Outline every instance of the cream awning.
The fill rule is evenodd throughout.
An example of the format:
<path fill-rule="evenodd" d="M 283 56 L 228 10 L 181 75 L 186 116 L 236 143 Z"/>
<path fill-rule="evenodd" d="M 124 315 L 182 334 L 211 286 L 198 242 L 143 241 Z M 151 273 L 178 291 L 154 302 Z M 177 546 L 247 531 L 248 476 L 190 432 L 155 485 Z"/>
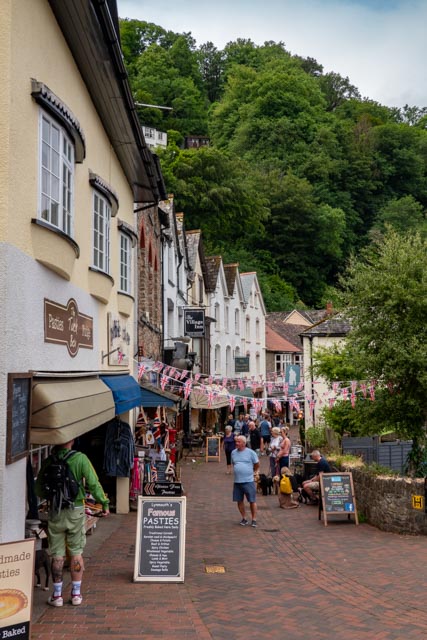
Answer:
<path fill-rule="evenodd" d="M 218 385 L 205 385 L 204 389 L 197 387 L 193 387 L 190 396 L 190 406 L 194 409 L 211 409 L 213 410 L 228 406 L 230 401 L 228 392 L 222 387 Z M 209 406 L 209 400 L 208 396 L 209 392 L 213 392 L 214 396 L 212 399 L 211 406 Z"/>
<path fill-rule="evenodd" d="M 115 404 L 111 390 L 100 380 L 96 378 L 60 379 L 36 379 L 33 384 L 30 440 L 32 444 L 45 444 L 52 445 L 65 443 L 79 436 L 112 419 L 115 415 Z"/>

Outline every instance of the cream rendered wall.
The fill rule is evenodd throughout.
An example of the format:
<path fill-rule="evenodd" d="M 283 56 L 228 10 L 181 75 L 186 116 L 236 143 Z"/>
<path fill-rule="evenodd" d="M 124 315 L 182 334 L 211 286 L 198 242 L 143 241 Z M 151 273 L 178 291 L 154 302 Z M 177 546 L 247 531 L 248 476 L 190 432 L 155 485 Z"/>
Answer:
<path fill-rule="evenodd" d="M 37 215 L 38 196 L 39 136 L 40 108 L 31 97 L 31 77 L 43 82 L 68 106 L 79 121 L 86 138 L 86 157 L 83 163 L 75 165 L 74 238 L 80 248 L 80 258 L 75 262 L 71 280 L 84 290 L 88 290 L 88 266 L 92 264 L 92 210 L 92 189 L 89 183 L 89 169 L 102 177 L 119 196 L 119 206 L 118 217 L 134 225 L 132 192 L 95 110 L 89 95 L 47 2 L 43 0 L 34 0 L 30 3 L 19 1 L 13 3 L 13 11 L 12 100 L 14 107 L 11 113 L 11 165 L 16 168 L 10 175 L 9 220 L 8 241 L 27 253 L 34 256 L 29 220 Z M 117 307 L 116 296 L 118 281 L 119 241 L 116 231 L 117 217 L 112 219 L 110 245 L 110 264 L 115 283 L 109 305 L 98 304 L 99 309 L 98 318 L 101 350 L 107 351 L 107 311 L 115 311 Z M 133 328 L 133 322 L 131 317 L 128 325 Z M 65 296 L 62 303 L 66 303 L 69 297 Z"/>
<path fill-rule="evenodd" d="M 88 268 L 92 263 L 92 190 L 89 184 L 89 170 L 101 176 L 119 196 L 118 217 L 134 226 L 132 191 L 108 140 L 89 95 L 47 1 L 41 0 L 2 0 L 0 16 L 0 70 L 3 84 L 0 99 L 0 110 L 2 141 L 0 152 L 0 318 L 2 329 L 0 336 L 1 361 L 0 368 L 0 542 L 24 538 L 26 503 L 26 459 L 5 466 L 7 372 L 34 370 L 61 371 L 94 371 L 108 368 L 107 360 L 101 361 L 101 351 L 108 352 L 107 313 L 117 311 L 119 240 L 116 217 L 112 219 L 110 243 L 110 271 L 116 281 L 107 306 L 90 295 L 88 287 Z M 80 247 L 80 258 L 76 258 L 69 282 L 34 260 L 31 218 L 37 217 L 39 164 L 39 107 L 31 97 L 31 77 L 44 83 L 65 103 L 79 121 L 86 137 L 86 157 L 83 163 L 75 165 L 74 190 L 74 239 Z M 43 301 L 45 297 L 65 305 L 70 297 L 76 298 L 80 311 L 94 317 L 94 350 L 81 349 L 75 358 L 70 357 L 65 346 L 45 343 L 43 331 Z M 128 329 L 131 335 L 131 356 L 134 352 L 134 311 L 128 319 Z M 13 495 L 13 510 L 9 497 Z"/>
<path fill-rule="evenodd" d="M 307 429 L 322 422 L 320 414 L 325 407 L 328 407 L 328 399 L 332 394 L 329 386 L 324 379 L 318 376 L 313 377 L 311 370 L 312 357 L 314 357 L 316 352 L 319 348 L 328 348 L 334 345 L 340 345 L 344 339 L 340 338 L 317 336 L 314 335 L 311 346 L 309 337 L 303 337 L 303 359 L 304 381 L 304 414 L 305 428 Z M 309 402 L 314 394 L 315 403 L 314 422 L 310 409 Z"/>

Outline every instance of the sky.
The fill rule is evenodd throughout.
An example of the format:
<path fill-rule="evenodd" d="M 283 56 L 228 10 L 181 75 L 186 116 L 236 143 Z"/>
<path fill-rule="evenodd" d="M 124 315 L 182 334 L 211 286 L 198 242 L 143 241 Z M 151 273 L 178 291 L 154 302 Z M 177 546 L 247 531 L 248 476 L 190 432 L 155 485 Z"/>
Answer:
<path fill-rule="evenodd" d="M 415 106 L 427 108 L 427 0 L 118 0 L 119 17 L 145 20 L 177 33 L 191 32 L 198 46 L 209 41 L 221 50 L 227 42 L 242 38 L 250 39 L 258 45 L 270 40 L 284 43 L 287 50 L 300 56 L 315 58 L 324 68 L 324 72 L 334 71 L 349 79 L 359 90 L 361 95 L 391 107 Z"/>

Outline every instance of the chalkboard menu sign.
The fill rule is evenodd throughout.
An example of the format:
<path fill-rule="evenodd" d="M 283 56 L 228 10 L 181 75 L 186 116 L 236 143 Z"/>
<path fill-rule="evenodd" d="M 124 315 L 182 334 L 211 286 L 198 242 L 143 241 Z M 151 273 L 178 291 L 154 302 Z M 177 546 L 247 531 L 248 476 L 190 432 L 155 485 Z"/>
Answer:
<path fill-rule="evenodd" d="M 327 527 L 327 516 L 339 514 L 349 516 L 354 515 L 356 524 L 358 524 L 358 520 L 352 475 L 350 472 L 337 472 L 335 473 L 320 473 L 320 480 L 321 502 L 319 506 L 319 520 L 320 518 L 320 509 L 322 509 L 324 514 L 324 523 Z"/>
<path fill-rule="evenodd" d="M 29 432 L 30 426 L 31 404 L 32 375 L 27 373 L 8 373 L 8 380 L 7 411 L 7 432 L 6 463 L 10 464 L 26 456 L 29 450 Z"/>
<path fill-rule="evenodd" d="M 151 498 L 139 496 L 134 573 L 134 582 L 184 582 L 185 554 L 186 508 L 186 497 L 169 498 Z"/>
<path fill-rule="evenodd" d="M 220 461 L 220 445 L 221 439 L 218 436 L 206 437 L 206 461 L 213 460 Z"/>

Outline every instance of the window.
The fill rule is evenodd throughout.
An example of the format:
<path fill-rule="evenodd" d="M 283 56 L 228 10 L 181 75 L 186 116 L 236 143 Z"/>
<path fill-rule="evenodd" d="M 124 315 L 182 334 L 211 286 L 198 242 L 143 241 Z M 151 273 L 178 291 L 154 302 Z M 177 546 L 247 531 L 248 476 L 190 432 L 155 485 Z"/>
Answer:
<path fill-rule="evenodd" d="M 204 294 L 203 277 L 201 276 L 198 277 L 199 287 L 199 293 L 198 300 L 200 305 L 202 305 L 204 300 Z"/>
<path fill-rule="evenodd" d="M 93 198 L 93 261 L 94 267 L 106 273 L 110 273 L 110 230 L 111 208 L 107 200 L 102 196 L 94 191 Z"/>
<path fill-rule="evenodd" d="M 225 320 L 225 330 L 228 334 L 229 330 L 229 308 L 227 305 L 224 310 Z"/>
<path fill-rule="evenodd" d="M 259 342 L 260 342 L 260 323 L 258 318 L 256 321 L 256 341 Z"/>
<path fill-rule="evenodd" d="M 40 127 L 41 152 L 40 175 L 40 218 L 72 237 L 73 234 L 73 203 L 74 181 L 74 146 L 63 128 L 54 120 L 48 116 L 45 112 L 41 112 Z"/>
<path fill-rule="evenodd" d="M 250 318 L 248 317 L 246 317 L 246 340 L 249 341 L 250 339 Z"/>
<path fill-rule="evenodd" d="M 216 374 L 220 372 L 220 355 L 221 357 L 220 349 L 220 345 L 216 345 L 215 347 L 214 354 L 214 371 Z"/>
<path fill-rule="evenodd" d="M 239 309 L 236 309 L 235 312 L 235 317 L 234 321 L 235 327 L 235 334 L 239 335 L 240 333 L 240 316 Z"/>
<path fill-rule="evenodd" d="M 122 233 L 120 235 L 120 282 L 119 287 L 120 291 L 130 294 L 131 290 L 131 240 L 126 234 Z"/>
<path fill-rule="evenodd" d="M 219 303 L 215 303 L 214 311 L 215 325 L 215 330 L 218 331 L 220 330 L 220 308 Z"/>
<path fill-rule="evenodd" d="M 292 354 L 285 354 L 281 353 L 283 354 L 276 354 L 275 356 L 276 368 L 276 372 L 279 373 L 285 374 L 286 368 L 288 365 L 292 364 Z"/>
<path fill-rule="evenodd" d="M 227 346 L 226 351 L 226 376 L 229 377 L 232 375 L 231 368 L 232 351 L 230 346 Z"/>

